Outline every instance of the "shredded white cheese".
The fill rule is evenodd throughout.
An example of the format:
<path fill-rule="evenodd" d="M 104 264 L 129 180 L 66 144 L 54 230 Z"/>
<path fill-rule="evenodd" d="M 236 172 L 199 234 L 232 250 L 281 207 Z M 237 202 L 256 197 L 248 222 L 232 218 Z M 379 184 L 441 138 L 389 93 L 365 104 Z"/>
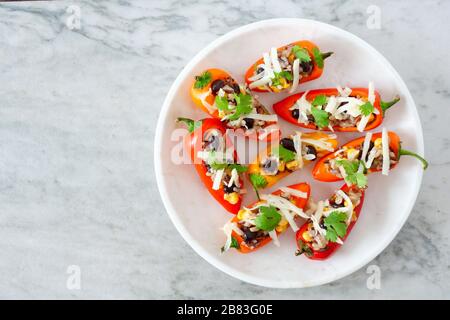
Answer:
<path fill-rule="evenodd" d="M 270 57 L 272 65 L 273 71 L 278 73 L 281 72 L 281 67 L 279 62 L 277 48 L 273 47 L 272 47 L 270 51 Z"/>
<path fill-rule="evenodd" d="M 372 133 L 370 132 L 369 131 L 366 135 L 364 140 L 362 152 L 361 159 L 364 164 L 366 164 L 366 160 L 367 154 L 369 150 L 370 144 L 372 137 Z"/>
<path fill-rule="evenodd" d="M 384 175 L 388 175 L 389 173 L 390 168 L 389 143 L 389 137 L 386 128 L 383 128 L 382 133 L 382 154 L 383 158 L 382 167 L 382 174 Z"/>
<path fill-rule="evenodd" d="M 330 96 L 328 99 L 327 104 L 324 110 L 332 115 L 336 112 L 337 108 L 337 100 L 335 96 Z"/>
<path fill-rule="evenodd" d="M 301 132 L 296 132 L 293 138 L 294 147 L 296 152 L 296 159 L 298 162 L 299 169 L 303 167 L 302 148 Z"/>
<path fill-rule="evenodd" d="M 334 151 L 332 144 L 326 141 L 313 139 L 308 139 L 302 138 L 302 142 L 308 144 L 312 145 L 321 149 L 326 150 L 332 152 Z"/>
<path fill-rule="evenodd" d="M 292 188 L 286 187 L 281 187 L 280 190 L 285 193 L 289 195 L 296 196 L 294 197 L 302 198 L 306 199 L 307 197 L 307 193 L 305 192 L 300 191 Z"/>
<path fill-rule="evenodd" d="M 224 246 L 224 251 L 226 251 L 230 248 L 232 240 L 232 232 L 235 231 L 238 235 L 242 236 L 244 234 L 242 230 L 238 227 L 236 223 L 230 220 L 230 221 L 226 223 L 222 229 L 224 232 L 227 238 L 226 242 Z"/>
<path fill-rule="evenodd" d="M 212 189 L 215 190 L 219 190 L 223 175 L 224 171 L 224 169 L 221 169 L 217 170 L 214 176 L 213 184 Z"/>
<path fill-rule="evenodd" d="M 341 190 L 338 190 L 337 193 L 343 198 L 345 207 L 348 209 L 347 214 L 347 225 L 349 225 L 352 219 L 353 211 L 354 208 L 351 200 L 345 192 Z"/>
<path fill-rule="evenodd" d="M 365 165 L 367 169 L 371 169 L 370 168 L 376 156 L 377 150 L 375 147 L 371 149 L 368 155 L 368 157 L 367 161 Z"/>
<path fill-rule="evenodd" d="M 369 116 L 365 116 L 363 115 L 357 126 L 357 128 L 359 132 L 363 132 L 370 118 L 370 114 Z"/>
<path fill-rule="evenodd" d="M 239 188 L 240 187 L 239 176 L 239 175 L 236 169 L 234 167 L 231 172 L 231 177 L 229 182 L 227 186 L 230 187 L 234 184 Z"/>
<path fill-rule="evenodd" d="M 275 230 L 271 230 L 273 231 L 269 231 L 269 235 L 272 239 L 274 244 L 278 247 L 280 246 L 279 240 L 278 239 L 277 234 Z"/>
<path fill-rule="evenodd" d="M 250 113 L 245 116 L 245 118 L 249 118 L 257 120 L 265 121 L 270 122 L 277 122 L 278 120 L 278 116 L 275 114 L 266 114 Z"/>
<path fill-rule="evenodd" d="M 259 130 L 258 138 L 259 140 L 263 140 L 269 135 L 277 131 L 279 131 L 279 126 L 275 124 L 271 125 L 270 125 L 264 128 Z"/>
<path fill-rule="evenodd" d="M 269 195 L 264 194 L 260 196 L 261 200 L 265 200 L 268 204 L 272 205 L 277 208 L 289 210 L 303 218 L 309 218 L 309 216 L 304 213 L 302 209 L 296 206 L 291 202 L 283 197 L 269 194 Z"/>
<path fill-rule="evenodd" d="M 336 87 L 338 91 L 340 96 L 344 97 L 348 97 L 351 93 L 352 91 L 349 87 L 345 87 L 345 89 L 341 89 L 343 88 L 340 86 L 338 86 Z"/>
<path fill-rule="evenodd" d="M 312 215 L 311 216 L 311 220 L 313 223 L 314 229 L 322 235 L 325 236 L 326 234 L 326 230 L 321 227 L 319 223 L 320 219 L 321 220 L 323 213 L 323 209 L 324 205 L 323 201 L 319 201 L 317 205 L 317 208 L 314 214 Z"/>
<path fill-rule="evenodd" d="M 373 106 L 375 102 L 375 94 L 374 83 L 371 81 L 370 80 L 368 87 L 368 100 Z"/>
<path fill-rule="evenodd" d="M 308 123 L 309 121 L 307 117 L 307 116 L 311 111 L 311 104 L 306 98 L 308 91 L 306 91 L 295 103 L 289 110 L 299 109 L 299 115 L 298 122 L 301 123 Z"/>

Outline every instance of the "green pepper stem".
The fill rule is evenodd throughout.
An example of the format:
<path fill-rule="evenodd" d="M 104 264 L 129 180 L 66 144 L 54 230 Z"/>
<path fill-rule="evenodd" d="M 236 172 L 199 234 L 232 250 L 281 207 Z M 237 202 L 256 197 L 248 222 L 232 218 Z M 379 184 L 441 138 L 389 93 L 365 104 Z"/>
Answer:
<path fill-rule="evenodd" d="M 380 105 L 383 112 L 383 114 L 384 114 L 386 110 L 393 106 L 395 104 L 400 101 L 400 97 L 397 96 L 397 97 L 390 101 L 384 102 L 386 101 L 380 101 Z"/>
<path fill-rule="evenodd" d="M 176 121 L 178 123 L 184 123 L 187 127 L 189 132 L 192 133 L 198 126 L 201 122 L 202 121 L 195 121 L 189 118 L 178 117 Z"/>
<path fill-rule="evenodd" d="M 428 165 L 427 159 L 426 161 L 423 157 L 422 157 L 416 153 L 413 152 L 408 150 L 402 149 L 400 149 L 399 152 L 399 157 L 403 155 L 405 155 L 412 156 L 416 158 L 420 161 L 422 162 L 423 170 L 427 169 Z"/>
<path fill-rule="evenodd" d="M 324 60 L 329 57 L 334 53 L 332 52 L 327 52 L 325 53 L 321 53 L 322 57 L 323 60 L 324 58 Z"/>

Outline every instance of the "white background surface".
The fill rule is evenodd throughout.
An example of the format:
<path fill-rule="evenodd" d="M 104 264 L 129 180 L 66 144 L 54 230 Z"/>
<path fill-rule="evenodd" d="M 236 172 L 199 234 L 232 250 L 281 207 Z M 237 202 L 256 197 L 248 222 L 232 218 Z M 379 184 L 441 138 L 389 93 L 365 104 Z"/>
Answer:
<path fill-rule="evenodd" d="M 2 50 L 0 65 L 0 151 L 0 235 L 0 296 L 4 298 L 299 298 L 449 298 L 449 245 L 448 190 L 450 141 L 448 137 L 449 110 L 449 63 L 445 53 L 450 49 L 449 37 L 444 34 L 450 25 L 446 16 L 450 4 L 445 1 L 303 1 L 299 3 L 288 1 L 266 2 L 252 1 L 217 2 L 212 6 L 206 2 L 172 1 L 94 2 L 63 1 L 56 3 L 0 4 L 0 42 Z M 235 280 L 215 269 L 202 259 L 181 239 L 165 213 L 156 188 L 152 156 L 155 125 L 161 105 L 170 85 L 185 64 L 203 47 L 218 36 L 244 24 L 273 17 L 297 17 L 317 19 L 341 27 L 365 39 L 387 57 L 406 82 L 418 106 L 424 130 L 426 154 L 431 163 L 413 212 L 402 230 L 391 245 L 371 263 L 380 266 L 382 273 L 381 290 L 367 290 L 365 268 L 335 283 L 311 289 L 277 290 L 258 287 Z M 82 11 L 81 30 L 69 30 L 65 25 L 68 4 L 78 4 Z M 381 8 L 381 30 L 371 30 L 366 27 L 367 7 L 373 3 Z M 68 265 L 79 265 L 82 273 L 81 290 L 67 290 Z"/>

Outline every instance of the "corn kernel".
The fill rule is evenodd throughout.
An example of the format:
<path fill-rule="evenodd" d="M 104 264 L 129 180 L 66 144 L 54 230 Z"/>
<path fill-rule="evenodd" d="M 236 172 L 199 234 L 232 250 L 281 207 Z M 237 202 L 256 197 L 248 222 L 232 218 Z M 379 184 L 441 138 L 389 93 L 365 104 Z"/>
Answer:
<path fill-rule="evenodd" d="M 285 163 L 284 161 L 280 161 L 278 168 L 278 171 L 283 172 L 285 169 Z"/>
<path fill-rule="evenodd" d="M 347 201 L 344 201 L 344 206 L 347 207 L 351 204 Z"/>
<path fill-rule="evenodd" d="M 284 218 L 282 218 L 279 223 L 279 226 L 287 226 L 288 225 L 288 221 Z"/>
<path fill-rule="evenodd" d="M 349 160 L 351 160 L 356 159 L 359 153 L 359 150 L 357 150 L 353 148 L 352 148 L 348 150 L 347 151 L 347 156 Z"/>
<path fill-rule="evenodd" d="M 234 192 L 233 193 L 225 194 L 224 195 L 224 199 L 230 203 L 231 204 L 235 204 L 239 201 L 239 197 L 238 193 Z"/>
<path fill-rule="evenodd" d="M 377 147 L 381 147 L 382 141 L 382 139 L 381 138 L 377 138 L 374 142 L 374 146 Z"/>
<path fill-rule="evenodd" d="M 219 110 L 218 115 L 221 119 L 222 118 L 225 116 L 225 112 L 223 110 Z"/>
<path fill-rule="evenodd" d="M 308 242 L 311 242 L 313 239 L 310 234 L 309 231 L 305 231 L 302 235 L 303 239 Z"/>
<path fill-rule="evenodd" d="M 241 209 L 241 211 L 240 209 L 237 215 L 237 217 L 239 220 L 243 220 L 245 216 L 246 212 L 246 210 L 245 209 Z"/>
<path fill-rule="evenodd" d="M 285 231 L 286 230 L 288 226 L 287 225 L 283 226 L 279 225 L 275 228 L 276 231 L 280 233 Z"/>
<path fill-rule="evenodd" d="M 287 163 L 286 164 L 286 168 L 290 170 L 294 169 L 298 166 L 298 162 L 297 160 L 293 160 Z"/>

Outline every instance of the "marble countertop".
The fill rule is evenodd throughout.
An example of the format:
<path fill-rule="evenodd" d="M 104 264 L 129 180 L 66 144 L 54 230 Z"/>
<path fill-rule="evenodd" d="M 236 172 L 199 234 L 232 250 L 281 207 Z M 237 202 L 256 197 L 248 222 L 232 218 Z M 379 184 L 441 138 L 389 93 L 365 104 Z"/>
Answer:
<path fill-rule="evenodd" d="M 229 299 L 406 298 L 450 298 L 450 224 L 448 199 L 450 170 L 449 106 L 450 102 L 450 65 L 447 54 L 450 49 L 449 21 L 450 1 L 333 1 L 207 1 L 108 1 L 0 3 L 0 236 L 0 298 L 218 298 Z M 381 269 L 381 289 L 368 290 L 366 283 L 369 276 L 365 267 L 348 277 L 324 286 L 306 289 L 277 290 L 254 286 L 234 279 L 216 269 L 197 255 L 179 235 L 166 214 L 157 190 L 153 165 L 153 141 L 158 114 L 169 87 L 184 65 L 204 46 L 222 34 L 247 23 L 274 17 L 298 17 L 315 19 L 336 25 L 365 39 L 387 57 L 405 80 L 415 99 L 423 125 L 427 157 L 430 161 L 416 205 L 403 229 L 387 249 L 371 263 Z M 367 28 L 367 21 L 372 11 L 380 9 L 381 29 Z M 81 19 L 79 29 L 75 18 L 79 10 Z"/>

